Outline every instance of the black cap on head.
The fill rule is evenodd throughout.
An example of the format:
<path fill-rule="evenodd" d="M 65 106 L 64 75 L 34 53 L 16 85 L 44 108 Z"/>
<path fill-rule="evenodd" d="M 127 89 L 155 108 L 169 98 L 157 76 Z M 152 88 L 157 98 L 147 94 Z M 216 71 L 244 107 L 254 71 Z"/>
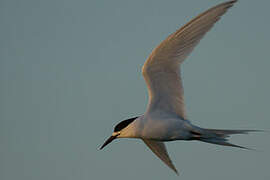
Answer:
<path fill-rule="evenodd" d="M 131 123 L 137 118 L 139 117 L 134 117 L 123 121 L 119 123 L 115 126 L 114 131 L 115 132 L 121 131 L 122 129 L 126 127 Z"/>
<path fill-rule="evenodd" d="M 118 132 L 122 130 L 122 129 L 126 127 L 131 123 L 137 118 L 139 117 L 133 117 L 135 118 L 131 118 L 123 121 L 116 125 L 114 129 L 114 132 Z M 100 147 L 100 150 L 104 148 L 104 147 L 110 143 L 115 139 L 116 139 L 119 134 L 115 135 L 113 135 L 108 139 L 106 140 L 104 144 Z"/>

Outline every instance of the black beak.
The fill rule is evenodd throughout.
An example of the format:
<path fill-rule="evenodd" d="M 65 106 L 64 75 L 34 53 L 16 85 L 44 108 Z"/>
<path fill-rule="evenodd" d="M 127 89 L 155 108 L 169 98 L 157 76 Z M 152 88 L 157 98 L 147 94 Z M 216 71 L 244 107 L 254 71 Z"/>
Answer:
<path fill-rule="evenodd" d="M 116 139 L 117 136 L 111 136 L 111 137 L 107 139 L 103 145 L 101 146 L 100 150 L 104 148 L 104 147 L 110 143 L 115 139 Z"/>

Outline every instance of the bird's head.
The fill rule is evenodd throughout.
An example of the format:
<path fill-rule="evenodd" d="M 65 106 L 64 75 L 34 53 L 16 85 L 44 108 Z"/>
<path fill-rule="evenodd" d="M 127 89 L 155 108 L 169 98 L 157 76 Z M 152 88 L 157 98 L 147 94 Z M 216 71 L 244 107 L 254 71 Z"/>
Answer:
<path fill-rule="evenodd" d="M 100 150 L 104 148 L 104 147 L 110 143 L 115 139 L 120 137 L 124 137 L 123 134 L 125 133 L 122 133 L 126 130 L 127 130 L 128 125 L 130 125 L 134 120 L 138 118 L 139 117 L 136 117 L 128 119 L 122 121 L 115 126 L 114 128 L 114 132 L 112 134 L 105 142 L 100 148 Z"/>

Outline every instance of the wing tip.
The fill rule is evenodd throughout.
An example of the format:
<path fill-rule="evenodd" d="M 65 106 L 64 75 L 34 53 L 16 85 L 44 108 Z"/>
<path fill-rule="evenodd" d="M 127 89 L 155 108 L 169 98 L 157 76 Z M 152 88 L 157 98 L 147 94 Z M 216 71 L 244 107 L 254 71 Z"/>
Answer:
<path fill-rule="evenodd" d="M 172 170 L 176 173 L 177 176 L 179 176 L 179 174 L 178 170 L 174 167 Z"/>

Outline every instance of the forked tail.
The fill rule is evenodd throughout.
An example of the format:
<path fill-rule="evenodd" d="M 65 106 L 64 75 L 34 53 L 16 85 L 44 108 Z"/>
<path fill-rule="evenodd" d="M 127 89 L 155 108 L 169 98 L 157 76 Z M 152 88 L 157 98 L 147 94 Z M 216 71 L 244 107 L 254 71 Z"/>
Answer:
<path fill-rule="evenodd" d="M 247 134 L 250 132 L 255 132 L 259 130 L 229 130 L 211 129 L 201 129 L 201 131 L 200 133 L 196 132 L 190 132 L 193 134 L 193 138 L 192 139 L 201 141 L 209 143 L 221 145 L 225 146 L 229 146 L 246 149 L 251 149 L 249 148 L 248 148 L 230 143 L 229 143 L 227 138 L 231 137 L 230 136 L 230 135 L 237 134 Z"/>

